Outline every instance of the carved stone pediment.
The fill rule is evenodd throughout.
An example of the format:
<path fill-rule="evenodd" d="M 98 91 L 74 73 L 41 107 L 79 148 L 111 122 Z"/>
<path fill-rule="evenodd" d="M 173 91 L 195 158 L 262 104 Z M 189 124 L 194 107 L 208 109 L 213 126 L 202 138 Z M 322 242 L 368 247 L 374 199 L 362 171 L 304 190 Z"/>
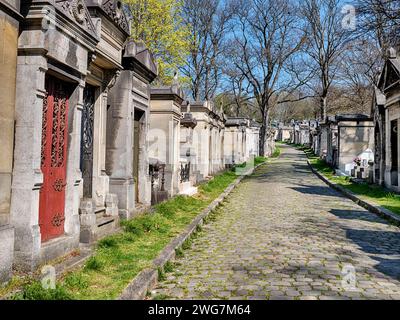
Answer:
<path fill-rule="evenodd" d="M 395 58 L 393 59 L 388 59 L 386 62 L 382 72 L 378 83 L 378 88 L 383 92 L 381 93 L 385 93 L 387 89 L 391 88 L 393 85 L 397 84 L 400 80 L 400 58 Z"/>
<path fill-rule="evenodd" d="M 56 7 L 66 15 L 72 20 L 74 21 L 86 31 L 93 36 L 97 38 L 96 34 L 96 30 L 94 25 L 92 21 L 84 0 L 56 0 L 55 3 Z"/>
<path fill-rule="evenodd" d="M 124 7 L 122 1 L 118 0 L 103 0 L 101 6 L 104 12 L 123 30 L 127 33 L 130 34 L 130 25 L 128 20 L 124 11 Z"/>
<path fill-rule="evenodd" d="M 400 78 L 399 75 L 399 70 L 396 69 L 394 65 L 388 63 L 387 70 L 385 85 L 385 89 L 389 87 L 398 82 Z"/>

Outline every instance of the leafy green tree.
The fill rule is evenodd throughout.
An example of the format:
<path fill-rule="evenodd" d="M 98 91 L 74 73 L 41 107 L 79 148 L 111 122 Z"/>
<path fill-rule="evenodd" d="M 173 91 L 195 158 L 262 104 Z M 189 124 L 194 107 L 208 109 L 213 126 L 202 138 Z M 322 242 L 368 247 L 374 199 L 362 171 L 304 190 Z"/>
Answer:
<path fill-rule="evenodd" d="M 189 51 L 189 35 L 188 28 L 182 23 L 181 13 L 183 4 L 181 0 L 124 0 L 131 12 L 132 16 L 132 38 L 137 41 L 143 41 L 146 45 L 153 53 L 157 61 L 159 69 L 159 76 L 158 81 L 162 84 L 170 84 L 173 80 L 175 74 L 180 67 L 185 64 Z M 187 79 L 181 78 L 181 82 Z"/>

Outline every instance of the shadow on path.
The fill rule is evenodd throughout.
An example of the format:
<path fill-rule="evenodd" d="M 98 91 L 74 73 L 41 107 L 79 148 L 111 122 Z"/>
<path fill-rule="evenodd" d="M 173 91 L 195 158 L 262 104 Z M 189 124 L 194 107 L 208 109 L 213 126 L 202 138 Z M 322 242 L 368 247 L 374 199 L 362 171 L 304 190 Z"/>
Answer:
<path fill-rule="evenodd" d="M 324 196 L 329 196 L 336 197 L 338 196 L 331 188 L 322 186 L 315 186 L 303 185 L 299 187 L 291 187 L 292 190 L 305 194 L 311 195 Z"/>
<path fill-rule="evenodd" d="M 366 221 L 375 223 L 379 222 L 384 223 L 386 222 L 382 219 L 374 215 L 371 215 L 369 212 L 361 210 L 357 211 L 358 210 L 335 209 L 331 209 L 329 212 L 341 219 L 350 220 L 355 220 Z"/>

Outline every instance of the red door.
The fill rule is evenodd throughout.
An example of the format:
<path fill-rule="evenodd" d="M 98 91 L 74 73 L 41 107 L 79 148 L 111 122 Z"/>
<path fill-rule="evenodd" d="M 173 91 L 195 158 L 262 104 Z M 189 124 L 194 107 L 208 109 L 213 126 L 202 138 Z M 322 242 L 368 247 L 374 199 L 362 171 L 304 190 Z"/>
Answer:
<path fill-rule="evenodd" d="M 64 233 L 66 170 L 67 154 L 68 132 L 68 85 L 56 78 L 48 77 L 46 80 L 46 96 L 44 100 L 43 111 L 42 138 L 41 169 L 44 176 L 43 183 L 40 193 L 39 218 L 39 223 L 42 242 L 58 237 Z"/>

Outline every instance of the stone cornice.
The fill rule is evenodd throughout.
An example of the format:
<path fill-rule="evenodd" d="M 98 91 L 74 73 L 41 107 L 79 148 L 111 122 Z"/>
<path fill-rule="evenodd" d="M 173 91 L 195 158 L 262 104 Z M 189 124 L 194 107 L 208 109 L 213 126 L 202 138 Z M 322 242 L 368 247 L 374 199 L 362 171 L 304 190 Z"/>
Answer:
<path fill-rule="evenodd" d="M 150 103 L 150 110 L 151 114 L 158 114 L 171 115 L 178 119 L 180 119 L 182 116 L 180 105 L 173 103 L 170 104 L 169 102 L 165 100 L 166 104 L 161 106 L 156 106 L 151 102 L 155 100 L 151 98 Z"/>
<path fill-rule="evenodd" d="M 153 56 L 149 49 L 144 46 L 144 44 L 135 42 L 134 40 L 129 40 L 125 47 L 125 52 L 123 56 L 123 65 L 125 69 L 133 71 L 142 77 L 150 83 L 154 81 L 158 75 L 158 70 Z"/>
<path fill-rule="evenodd" d="M 249 122 L 248 119 L 242 118 L 228 118 L 226 121 L 225 125 L 228 127 L 237 126 L 237 127 L 242 126 L 248 126 Z"/>
<path fill-rule="evenodd" d="M 355 121 L 358 122 L 367 121 L 365 122 L 371 121 L 374 119 L 368 115 L 362 114 L 343 114 L 341 115 L 336 115 L 335 119 L 337 123 L 338 122 L 351 122 Z"/>
<path fill-rule="evenodd" d="M 16 8 L 3 0 L 0 0 L 0 10 L 2 10 L 15 19 L 19 21 L 22 21 L 24 17 L 23 16 L 19 11 L 19 8 Z"/>
<path fill-rule="evenodd" d="M 211 118 L 221 122 L 225 123 L 226 121 L 225 115 L 223 113 L 219 113 L 214 106 L 214 104 L 210 101 L 196 101 L 194 102 L 190 102 L 190 107 L 193 112 L 203 112 L 209 115 L 210 117 Z"/>
<path fill-rule="evenodd" d="M 151 100 L 170 100 L 175 102 L 181 106 L 184 100 L 184 95 L 182 91 L 177 85 L 172 85 L 174 86 L 158 87 L 151 87 Z"/>

